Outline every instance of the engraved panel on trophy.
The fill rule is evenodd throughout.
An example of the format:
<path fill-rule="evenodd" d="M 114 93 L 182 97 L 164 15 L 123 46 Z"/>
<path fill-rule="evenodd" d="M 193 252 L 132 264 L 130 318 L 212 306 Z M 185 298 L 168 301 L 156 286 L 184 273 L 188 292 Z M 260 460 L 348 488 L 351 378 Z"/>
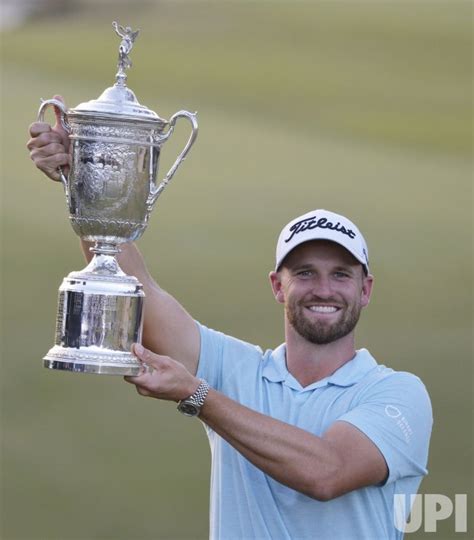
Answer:
<path fill-rule="evenodd" d="M 101 347 L 106 346 L 107 334 L 111 331 L 116 309 L 118 299 L 116 296 L 104 295 L 86 295 L 86 306 L 87 318 L 84 339 L 84 345 L 87 346 L 93 345 Z"/>
<path fill-rule="evenodd" d="M 65 312 L 64 307 L 65 297 L 65 293 L 62 291 L 60 291 L 58 297 L 57 315 L 56 324 L 55 340 L 55 344 L 60 345 L 63 341 L 64 314 Z"/>

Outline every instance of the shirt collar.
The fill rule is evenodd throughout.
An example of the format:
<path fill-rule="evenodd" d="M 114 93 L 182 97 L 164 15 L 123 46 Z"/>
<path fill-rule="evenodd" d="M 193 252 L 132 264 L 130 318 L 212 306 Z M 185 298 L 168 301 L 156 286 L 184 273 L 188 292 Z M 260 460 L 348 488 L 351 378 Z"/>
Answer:
<path fill-rule="evenodd" d="M 351 386 L 358 382 L 366 373 L 375 367 L 377 363 L 367 349 L 361 349 L 357 351 L 355 356 L 329 376 L 321 380 L 311 384 L 303 388 L 301 385 L 289 372 L 286 365 L 286 345 L 282 344 L 266 357 L 262 373 L 263 377 L 272 382 L 282 382 L 288 386 L 300 391 L 306 391 L 321 387 L 328 385 L 336 385 L 342 387 L 346 387 Z"/>

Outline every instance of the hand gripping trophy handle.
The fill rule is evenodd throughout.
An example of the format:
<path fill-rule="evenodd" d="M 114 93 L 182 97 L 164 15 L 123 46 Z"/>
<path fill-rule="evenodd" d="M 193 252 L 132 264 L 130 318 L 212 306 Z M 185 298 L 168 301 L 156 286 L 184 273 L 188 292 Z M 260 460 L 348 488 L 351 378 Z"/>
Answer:
<path fill-rule="evenodd" d="M 163 180 L 158 185 L 154 182 L 153 175 L 151 175 L 150 182 L 150 192 L 147 201 L 148 211 L 151 212 L 157 199 L 161 193 L 166 187 L 173 177 L 181 163 L 184 161 L 189 151 L 196 139 L 198 132 L 198 125 L 196 119 L 196 113 L 192 113 L 182 110 L 175 113 L 169 120 L 169 128 L 166 134 L 159 139 L 159 146 L 170 137 L 174 130 L 175 125 L 178 118 L 183 118 L 188 119 L 192 127 L 192 132 L 184 148 L 175 161 Z"/>
<path fill-rule="evenodd" d="M 67 121 L 66 115 L 67 113 L 66 107 L 62 101 L 53 98 L 48 100 L 41 100 L 42 102 L 39 109 L 37 119 L 38 122 L 44 122 L 44 117 L 46 110 L 49 106 L 53 106 L 59 109 L 60 113 L 60 117 L 62 128 L 68 133 L 70 133 L 70 127 Z M 69 191 L 67 179 L 61 167 L 58 167 L 59 177 L 64 189 L 67 204 L 69 205 Z"/>

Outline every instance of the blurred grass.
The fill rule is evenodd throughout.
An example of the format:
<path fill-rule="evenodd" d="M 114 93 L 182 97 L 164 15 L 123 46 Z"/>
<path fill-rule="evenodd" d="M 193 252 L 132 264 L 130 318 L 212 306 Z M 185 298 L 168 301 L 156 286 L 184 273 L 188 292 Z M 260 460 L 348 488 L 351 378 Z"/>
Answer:
<path fill-rule="evenodd" d="M 180 102 L 191 98 L 200 105 L 258 117 L 300 130 L 340 134 L 367 138 L 378 143 L 390 142 L 405 146 L 465 154 L 470 153 L 469 124 L 464 113 L 470 102 L 471 62 L 470 40 L 471 34 L 470 3 L 456 3 L 449 10 L 443 2 L 414 2 L 408 7 L 405 3 L 315 2 L 226 2 L 222 7 L 216 2 L 162 2 L 155 11 L 140 9 L 128 16 L 135 26 L 145 28 L 136 45 L 141 51 L 130 76 L 135 81 L 153 81 L 153 86 L 141 93 L 146 96 L 172 95 Z M 32 64 L 45 75 L 56 73 L 60 67 L 63 76 L 90 82 L 97 91 L 102 91 L 104 81 L 113 80 L 116 39 L 109 27 L 110 10 L 98 11 L 93 25 L 87 16 L 67 19 L 67 28 L 61 35 L 61 20 L 33 24 L 5 39 L 5 55 L 18 66 L 32 68 L 31 49 L 24 43 L 40 43 L 44 54 Z"/>
<path fill-rule="evenodd" d="M 114 79 L 117 42 L 110 25 L 113 18 L 142 30 L 133 51 L 129 83 L 139 100 L 166 118 L 180 108 L 199 111 L 199 140 L 169 189 L 159 202 L 140 245 L 154 274 L 201 322 L 269 348 L 283 340 L 281 311 L 272 299 L 266 275 L 272 266 L 275 239 L 282 225 L 291 217 L 317 206 L 349 214 L 367 234 L 376 281 L 375 297 L 360 326 L 359 345 L 369 347 L 381 363 L 418 374 L 430 390 L 436 417 L 427 478 L 421 486 L 424 493 L 472 493 L 472 157 L 471 2 L 214 2 L 188 1 L 129 6 L 101 3 L 65 16 L 36 21 L 2 35 L 2 363 L 2 537 L 6 540 L 68 540 L 205 538 L 207 534 L 209 451 L 201 426 L 177 415 L 172 405 L 140 399 L 120 379 L 45 372 L 39 360 L 52 344 L 57 290 L 63 276 L 83 265 L 67 216 L 61 188 L 34 171 L 25 149 L 27 125 L 35 119 L 39 98 L 62 92 L 70 106 L 97 97 Z M 187 136 L 187 126 L 179 128 L 165 149 L 160 173 L 162 177 Z M 438 538 L 461 538 L 449 520 L 440 524 Z M 427 538 L 421 531 L 407 538 Z"/>

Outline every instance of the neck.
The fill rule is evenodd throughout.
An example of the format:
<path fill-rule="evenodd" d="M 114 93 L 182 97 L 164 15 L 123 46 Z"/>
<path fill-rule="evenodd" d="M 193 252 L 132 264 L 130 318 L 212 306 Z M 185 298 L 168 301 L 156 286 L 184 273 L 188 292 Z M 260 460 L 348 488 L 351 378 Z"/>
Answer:
<path fill-rule="evenodd" d="M 307 386 L 324 378 L 329 376 L 355 356 L 355 342 L 354 331 L 338 340 L 328 344 L 320 345 L 312 343 L 305 339 L 296 332 L 287 320 L 285 325 L 287 369 L 303 387 Z"/>

